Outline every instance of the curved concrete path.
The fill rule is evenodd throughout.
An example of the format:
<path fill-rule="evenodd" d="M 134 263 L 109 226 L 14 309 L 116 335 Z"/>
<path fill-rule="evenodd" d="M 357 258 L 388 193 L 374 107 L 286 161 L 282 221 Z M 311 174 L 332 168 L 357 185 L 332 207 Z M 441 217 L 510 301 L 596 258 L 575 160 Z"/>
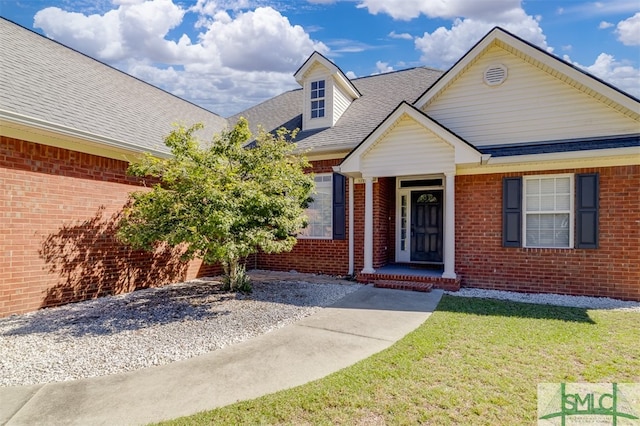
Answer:
<path fill-rule="evenodd" d="M 0 424 L 17 425 L 134 425 L 170 419 L 254 398 L 316 380 L 350 365 L 388 347 L 424 322 L 436 307 L 443 293 L 437 289 L 428 294 L 364 286 L 334 304 L 296 323 L 238 344 L 187 360 L 117 375 L 41 385 L 0 388 Z"/>

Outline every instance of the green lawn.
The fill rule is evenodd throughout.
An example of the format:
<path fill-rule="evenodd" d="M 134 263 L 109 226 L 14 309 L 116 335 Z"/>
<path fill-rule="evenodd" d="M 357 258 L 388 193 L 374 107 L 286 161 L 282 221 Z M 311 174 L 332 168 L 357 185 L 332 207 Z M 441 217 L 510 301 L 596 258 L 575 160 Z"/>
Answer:
<path fill-rule="evenodd" d="M 450 296 L 445 295 L 435 312 L 423 325 L 387 350 L 323 379 L 289 390 L 169 422 L 174 425 L 195 424 L 392 424 L 477 425 L 516 425 L 535 424 L 537 415 L 537 384 L 543 382 L 640 382 L 640 312 L 599 311 Z"/>

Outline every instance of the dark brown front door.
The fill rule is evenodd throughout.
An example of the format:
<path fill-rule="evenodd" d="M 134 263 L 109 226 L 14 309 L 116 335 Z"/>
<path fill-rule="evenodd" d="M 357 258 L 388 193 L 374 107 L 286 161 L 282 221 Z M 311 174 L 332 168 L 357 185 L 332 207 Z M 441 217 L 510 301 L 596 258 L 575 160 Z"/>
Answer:
<path fill-rule="evenodd" d="M 422 191 L 411 191 L 411 261 L 422 262 L 443 262 L 443 257 L 442 245 L 443 239 L 443 190 L 422 190 Z"/>

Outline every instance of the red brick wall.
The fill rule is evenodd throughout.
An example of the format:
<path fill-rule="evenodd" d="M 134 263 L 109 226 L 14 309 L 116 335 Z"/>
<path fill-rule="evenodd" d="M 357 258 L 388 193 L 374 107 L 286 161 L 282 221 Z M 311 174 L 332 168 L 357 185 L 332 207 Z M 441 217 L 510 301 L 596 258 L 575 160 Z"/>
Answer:
<path fill-rule="evenodd" d="M 378 268 L 388 264 L 390 261 L 393 262 L 394 258 L 388 259 L 395 251 L 395 237 L 394 239 L 395 225 L 394 221 L 395 215 L 395 186 L 396 178 L 379 178 L 377 184 L 374 184 L 374 243 L 373 264 L 374 268 Z"/>
<path fill-rule="evenodd" d="M 339 275 L 346 275 L 348 271 L 348 240 L 340 241 L 316 239 L 299 239 L 291 252 L 272 255 L 261 254 L 259 258 L 258 267 L 263 269 L 288 270 L 295 270 L 299 272 L 320 273 Z M 373 258 L 374 268 L 378 268 L 394 261 L 395 251 L 395 178 L 379 178 L 373 186 L 374 224 L 374 254 Z M 354 272 L 360 271 L 364 266 L 364 184 L 355 184 L 354 192 Z M 313 172 L 318 173 L 330 172 L 333 165 L 339 164 L 341 159 L 313 162 Z M 347 233 L 348 231 L 348 208 L 347 210 Z"/>
<path fill-rule="evenodd" d="M 288 271 L 293 270 L 308 273 L 320 273 L 334 275 L 346 275 L 348 271 L 348 240 L 314 239 L 300 238 L 292 251 L 278 254 L 268 254 L 260 253 L 255 264 L 257 268 L 262 269 Z M 340 163 L 340 159 L 326 160 L 312 162 L 312 173 L 333 173 L 332 167 Z M 348 207 L 347 209 L 347 236 L 348 234 Z M 347 197 L 349 196 L 347 185 Z"/>
<path fill-rule="evenodd" d="M 199 275 L 217 273 L 218 268 L 203 266 L 197 261 L 189 265 L 179 262 L 174 254 L 167 251 L 159 252 L 154 255 L 132 250 L 116 241 L 114 235 L 118 215 L 126 201 L 128 193 L 141 188 L 139 181 L 126 175 L 127 162 L 9 138 L 0 137 L 0 316 L 30 311 L 40 308 L 179 281 Z"/>
<path fill-rule="evenodd" d="M 554 249 L 502 248 L 502 178 L 506 176 L 521 176 L 521 173 L 463 176 L 456 176 L 456 271 L 462 278 L 462 286 L 529 292 L 546 292 L 579 295 L 603 296 L 640 301 L 640 165 L 591 169 L 571 169 L 529 174 L 582 173 L 600 172 L 600 205 L 599 232 L 600 244 L 598 249 Z"/>

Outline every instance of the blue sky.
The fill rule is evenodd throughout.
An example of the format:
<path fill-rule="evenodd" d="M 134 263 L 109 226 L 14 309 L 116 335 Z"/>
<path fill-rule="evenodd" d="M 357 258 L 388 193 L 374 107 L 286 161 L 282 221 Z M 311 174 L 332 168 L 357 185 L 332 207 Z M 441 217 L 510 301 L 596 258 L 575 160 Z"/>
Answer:
<path fill-rule="evenodd" d="M 640 98 L 640 0 L 605 0 L 598 2 L 571 0 L 303 0 L 296 1 L 232 0 L 0 0 L 0 15 L 204 107 L 223 116 L 228 116 L 285 91 L 298 87 L 292 75 L 314 49 L 330 57 L 350 78 L 418 66 L 447 69 L 494 26 L 498 25 Z"/>

